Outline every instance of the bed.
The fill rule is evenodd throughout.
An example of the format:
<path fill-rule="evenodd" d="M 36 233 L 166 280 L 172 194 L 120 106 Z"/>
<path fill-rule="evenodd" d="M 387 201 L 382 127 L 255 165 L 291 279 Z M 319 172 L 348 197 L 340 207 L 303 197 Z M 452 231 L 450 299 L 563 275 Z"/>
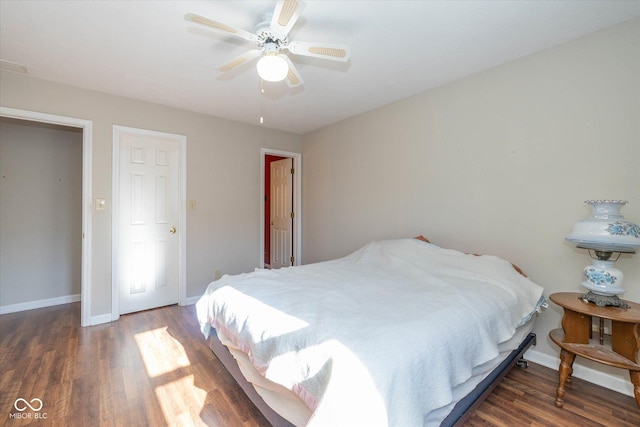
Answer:
<path fill-rule="evenodd" d="M 399 239 L 371 242 L 348 256 L 330 261 L 276 270 L 259 269 L 251 273 L 223 277 L 211 284 L 196 305 L 202 331 L 214 352 L 272 425 L 319 426 L 428 426 L 451 425 L 463 418 L 466 409 L 487 392 L 533 341 L 532 330 L 536 315 L 545 304 L 543 289 L 514 268 L 509 262 L 493 256 L 474 256 L 432 245 L 425 239 Z"/>

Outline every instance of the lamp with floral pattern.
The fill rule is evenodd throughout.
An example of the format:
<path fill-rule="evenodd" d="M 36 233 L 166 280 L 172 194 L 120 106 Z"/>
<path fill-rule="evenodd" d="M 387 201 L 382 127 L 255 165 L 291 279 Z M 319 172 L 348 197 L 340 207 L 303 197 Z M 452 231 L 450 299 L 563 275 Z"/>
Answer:
<path fill-rule="evenodd" d="M 622 272 L 615 267 L 615 263 L 622 253 L 634 254 L 637 248 L 640 248 L 640 226 L 625 220 L 620 213 L 620 208 L 629 202 L 622 200 L 588 200 L 584 202 L 592 207 L 592 211 L 589 217 L 575 224 L 566 240 L 572 242 L 579 248 L 587 249 L 594 261 L 584 269 L 584 279 L 582 284 L 589 292 L 579 297 L 587 301 L 592 302 L 599 306 L 630 307 L 617 296 L 626 292 L 622 286 L 623 278 Z M 611 258 L 616 254 L 615 259 Z"/>

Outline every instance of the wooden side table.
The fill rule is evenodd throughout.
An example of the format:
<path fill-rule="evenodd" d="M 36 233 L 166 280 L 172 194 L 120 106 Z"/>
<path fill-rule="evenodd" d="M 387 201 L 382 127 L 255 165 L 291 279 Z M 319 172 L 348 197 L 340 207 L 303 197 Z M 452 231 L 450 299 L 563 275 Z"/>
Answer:
<path fill-rule="evenodd" d="M 565 383 L 570 382 L 573 371 L 572 365 L 577 355 L 600 363 L 629 371 L 636 401 L 640 409 L 640 359 L 638 353 L 640 349 L 640 305 L 629 301 L 630 308 L 612 307 L 599 307 L 592 303 L 585 302 L 579 298 L 580 293 L 555 293 L 550 296 L 551 301 L 563 307 L 562 329 L 552 330 L 548 336 L 561 348 L 559 372 L 559 382 L 555 403 L 556 407 L 562 407 L 565 393 Z M 589 343 L 592 336 L 592 317 L 611 320 L 611 347 L 603 345 L 602 336 L 602 325 L 600 329 L 600 343 Z"/>

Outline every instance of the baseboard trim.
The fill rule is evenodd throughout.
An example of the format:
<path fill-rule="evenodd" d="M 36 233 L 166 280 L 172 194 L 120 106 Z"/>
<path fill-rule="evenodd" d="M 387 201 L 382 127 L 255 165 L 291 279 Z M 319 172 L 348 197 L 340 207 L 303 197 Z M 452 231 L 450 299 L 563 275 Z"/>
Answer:
<path fill-rule="evenodd" d="M 579 363 L 579 359 L 577 359 L 573 366 L 573 377 L 575 377 L 629 396 L 634 398 L 633 384 L 628 380 L 626 381 L 622 379 L 594 369 L 584 366 Z M 558 369 L 560 361 L 558 357 L 551 356 L 533 349 L 530 349 L 525 353 L 524 358 L 540 365 L 556 370 Z"/>
<path fill-rule="evenodd" d="M 81 294 L 74 294 L 76 295 L 71 295 L 31 301 L 15 304 L 0 306 L 0 314 L 6 314 L 24 311 L 41 308 L 76 302 L 81 301 Z"/>
<path fill-rule="evenodd" d="M 188 305 L 192 305 L 198 302 L 198 300 L 202 297 L 200 296 L 196 296 L 192 297 L 186 298 L 185 302 L 183 305 L 187 306 Z"/>
<path fill-rule="evenodd" d="M 109 314 L 105 314 L 96 316 L 92 316 L 91 319 L 90 326 L 92 326 L 110 322 L 113 320 L 112 317 L 111 313 L 107 313 Z"/>

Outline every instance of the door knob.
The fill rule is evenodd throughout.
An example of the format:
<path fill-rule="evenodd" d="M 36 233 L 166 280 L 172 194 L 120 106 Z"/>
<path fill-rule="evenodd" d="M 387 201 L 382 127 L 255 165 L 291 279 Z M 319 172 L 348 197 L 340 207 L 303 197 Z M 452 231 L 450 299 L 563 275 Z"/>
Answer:
<path fill-rule="evenodd" d="M 176 233 L 176 229 L 177 228 L 173 227 L 169 229 L 170 233 L 174 234 Z"/>

